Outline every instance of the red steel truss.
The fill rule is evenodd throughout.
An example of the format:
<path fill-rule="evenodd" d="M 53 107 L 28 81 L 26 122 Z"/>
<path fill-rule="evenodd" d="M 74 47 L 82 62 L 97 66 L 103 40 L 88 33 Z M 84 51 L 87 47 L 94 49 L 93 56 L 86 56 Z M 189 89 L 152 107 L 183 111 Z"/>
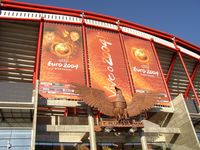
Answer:
<path fill-rule="evenodd" d="M 86 83 L 86 86 L 89 87 L 90 85 L 89 71 L 88 66 L 89 68 L 88 64 L 89 66 L 88 61 L 88 52 L 86 42 L 86 31 L 85 26 L 84 13 L 80 14 L 82 15 L 82 30 L 83 44 L 84 56 L 84 60 L 85 66 L 84 64 L 85 68 L 85 73 L 86 81 L 85 79 Z"/>
<path fill-rule="evenodd" d="M 200 51 L 200 48 L 180 38 L 170 34 L 168 34 L 164 32 L 140 25 L 135 23 L 120 19 L 109 16 L 89 12 L 85 11 L 81 11 L 67 8 L 63 8 L 52 6 L 46 6 L 38 4 L 33 4 L 22 2 L 13 1 L 7 0 L 2 0 L 1 6 L 4 8 L 18 9 L 27 10 L 38 12 L 43 12 L 57 14 L 70 15 L 78 17 L 80 17 L 80 14 L 84 12 L 84 13 L 86 17 L 84 18 L 94 19 L 104 21 L 110 23 L 116 23 L 119 19 L 120 21 L 120 25 L 123 26 L 131 27 L 144 32 L 155 35 L 162 38 L 170 40 L 170 42 L 173 37 L 176 37 L 176 40 L 177 44 L 181 44 L 186 46 L 190 48 L 195 50 Z"/>
<path fill-rule="evenodd" d="M 168 84 L 167 86 L 166 80 L 163 79 L 165 79 L 164 76 L 161 65 L 159 62 L 160 62 L 155 48 L 153 39 L 151 39 L 151 43 L 154 53 L 156 57 L 156 59 L 158 63 L 159 69 L 161 73 L 162 78 L 166 88 L 168 96 L 171 102 L 171 97 L 169 91 Z"/>
<path fill-rule="evenodd" d="M 172 71 L 176 62 L 177 54 L 178 53 L 175 53 L 172 58 L 171 61 L 167 74 L 166 78 L 165 79 L 167 84 L 168 84 L 170 77 L 170 76 L 172 73 Z"/>
<path fill-rule="evenodd" d="M 42 18 L 41 18 L 39 27 L 38 40 L 36 52 L 35 62 L 34 71 L 33 82 L 35 86 L 36 84 L 36 80 L 38 79 L 39 73 L 40 58 L 40 53 L 41 51 L 40 50 L 42 41 L 42 37 L 44 22 Z"/>
<path fill-rule="evenodd" d="M 193 81 L 197 72 L 199 65 L 200 67 L 200 62 L 197 62 L 194 68 L 193 72 L 191 76 L 191 81 Z M 188 97 L 189 92 L 191 88 L 191 86 L 192 85 L 188 84 L 186 91 L 184 95 L 186 97 Z"/>
<path fill-rule="evenodd" d="M 172 42 L 173 37 L 174 38 L 173 43 L 174 41 L 175 48 L 174 50 L 176 51 L 172 58 L 167 74 L 164 81 L 166 88 L 168 85 L 169 79 L 173 69 L 176 62 L 176 58 L 179 57 L 181 61 L 183 67 L 188 79 L 189 83 L 186 90 L 184 94 L 187 97 L 191 88 L 193 92 L 198 105 L 200 105 L 200 101 L 196 91 L 194 87 L 193 81 L 194 79 L 200 64 L 200 60 L 197 60 L 198 62 L 195 67 L 191 76 L 189 75 L 188 70 L 182 57 L 182 53 L 177 45 L 182 45 L 188 48 L 200 53 L 200 47 L 193 45 L 188 42 L 181 39 L 170 34 L 164 33 L 160 31 L 146 27 L 130 22 L 120 19 L 120 25 L 118 23 L 119 19 L 112 17 L 89 12 L 62 8 L 47 6 L 32 4 L 21 2 L 2 0 L 1 5 L 2 8 L 9 9 L 23 10 L 30 11 L 50 13 L 56 14 L 69 15 L 77 17 L 82 17 L 82 23 L 71 23 L 74 24 L 79 24 L 82 26 L 83 46 L 84 54 L 85 72 L 86 80 L 86 84 L 89 88 L 90 84 L 89 69 L 87 49 L 86 40 L 86 34 L 85 29 L 86 25 L 85 23 L 85 19 L 92 19 L 106 22 L 118 25 L 118 30 L 114 30 L 119 33 L 120 38 L 123 51 L 125 59 L 132 92 L 134 92 L 134 86 L 131 79 L 130 69 L 128 66 L 127 57 L 125 52 L 122 34 L 128 34 L 123 32 L 120 28 L 121 26 L 125 26 L 159 37 Z M 36 21 L 40 23 L 39 27 L 38 40 L 36 54 L 34 73 L 33 80 L 34 85 L 38 77 L 39 72 L 40 54 L 40 50 L 41 46 L 42 36 L 44 21 L 43 19 L 19 18 L 0 17 L 0 19 L 9 20 L 17 20 L 22 21 L 26 20 L 30 21 Z M 156 59 L 159 60 L 156 51 L 154 44 L 155 43 L 152 39 L 151 42 L 152 46 L 156 55 Z M 160 69 L 164 80 L 163 72 L 160 64 L 159 65 Z M 187 54 L 189 56 L 194 59 L 193 55 Z M 53 19 L 47 22 L 55 22 Z M 170 95 L 168 88 L 168 95 Z M 100 28 L 106 28 L 105 26 Z M 93 26 L 92 24 L 88 26 Z M 58 22 L 60 21 L 55 21 Z M 113 29 L 108 29 L 111 30 Z"/>
<path fill-rule="evenodd" d="M 122 44 L 122 49 L 124 57 L 126 67 L 128 72 L 128 76 L 130 84 L 130 86 L 132 94 L 136 92 L 135 91 L 132 79 L 131 74 L 130 68 L 128 64 L 128 60 L 127 62 L 128 58 L 125 50 L 125 46 L 124 41 L 122 35 L 122 31 L 119 25 L 120 21 L 118 24 L 118 29 L 120 40 L 121 46 Z"/>
<path fill-rule="evenodd" d="M 189 81 L 189 83 L 191 87 L 194 94 L 196 100 L 199 106 L 200 104 L 200 102 L 197 94 L 192 81 L 187 68 L 184 61 L 180 50 L 177 45 L 176 40 L 176 38 L 174 38 L 174 41 L 173 39 L 175 47 L 177 51 L 179 57 L 181 61 L 181 62 L 186 74 Z"/>

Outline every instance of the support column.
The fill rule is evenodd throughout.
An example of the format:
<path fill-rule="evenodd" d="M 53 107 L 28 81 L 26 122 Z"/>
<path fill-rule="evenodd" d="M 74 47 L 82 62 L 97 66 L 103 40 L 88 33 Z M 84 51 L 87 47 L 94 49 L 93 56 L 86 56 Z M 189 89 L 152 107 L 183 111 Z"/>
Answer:
<path fill-rule="evenodd" d="M 91 112 L 91 108 L 89 106 L 88 108 L 88 122 L 90 131 L 89 132 L 90 147 L 90 150 L 97 150 L 96 141 L 96 137 L 94 129 L 94 119 Z"/>
<path fill-rule="evenodd" d="M 119 24 L 120 23 L 119 19 L 117 23 L 119 35 L 121 45 L 124 58 L 125 64 L 127 71 L 128 79 L 130 84 L 131 94 L 133 95 L 135 92 L 135 90 L 132 78 L 131 71 L 128 61 L 128 57 L 126 51 L 126 49 L 124 41 L 122 34 L 122 31 Z"/>
<path fill-rule="evenodd" d="M 38 100 L 38 92 L 39 80 L 36 80 L 36 84 L 34 96 L 34 112 L 33 116 L 32 131 L 32 135 L 31 139 L 32 137 L 31 144 L 31 150 L 35 150 L 35 145 L 36 137 L 36 133 L 37 119 L 37 114 Z"/>
<path fill-rule="evenodd" d="M 42 33 L 43 35 L 44 20 L 45 19 L 41 18 L 39 28 L 38 38 L 37 45 L 35 60 L 34 69 L 33 79 L 33 83 L 35 86 L 37 79 L 38 81 L 39 72 L 40 58 L 40 51 L 41 53 L 40 49 L 42 44 L 42 35 L 43 37 Z"/>
<path fill-rule="evenodd" d="M 60 146 L 60 150 L 64 150 L 64 145 L 62 143 Z"/>
<path fill-rule="evenodd" d="M 86 39 L 86 30 L 84 17 L 85 17 L 84 13 L 83 12 L 80 16 L 82 17 L 82 27 L 83 43 L 84 55 L 85 71 L 86 82 L 85 82 L 87 87 L 90 87 L 89 69 L 88 58 L 87 48 Z M 90 150 L 95 150 L 97 149 L 96 142 L 96 137 L 94 129 L 94 119 L 92 114 L 91 109 L 90 107 L 87 108 L 88 118 L 88 122 L 90 130 L 89 133 L 90 146 Z"/>
<path fill-rule="evenodd" d="M 192 81 L 188 72 L 188 70 L 185 64 L 180 50 L 176 43 L 176 39 L 174 37 L 173 41 L 176 49 L 179 57 L 181 61 L 183 67 L 187 77 L 189 81 L 189 83 L 191 87 L 197 102 L 199 107 L 200 107 L 200 101 L 197 94 Z"/>
<path fill-rule="evenodd" d="M 148 148 L 146 138 L 144 134 L 144 131 L 142 130 L 140 130 L 139 133 L 140 138 L 142 147 L 142 150 L 148 150 Z"/>
<path fill-rule="evenodd" d="M 165 79 L 166 79 L 166 82 L 168 85 L 170 77 L 173 69 L 176 62 L 177 53 L 176 52 L 173 56 L 168 70 L 167 75 Z"/>
<path fill-rule="evenodd" d="M 198 62 L 197 62 L 194 68 L 194 69 L 191 77 L 192 83 L 194 79 L 197 72 L 198 68 L 200 65 L 200 61 Z M 190 91 L 191 87 L 190 83 L 189 83 L 186 89 L 186 91 L 184 95 L 186 97 L 188 97 L 188 95 Z"/>
<path fill-rule="evenodd" d="M 188 70 L 185 64 L 182 56 L 180 51 L 178 51 L 178 54 L 184 69 L 187 77 L 189 81 L 189 83 L 191 87 L 195 97 L 198 104 L 198 106 L 200 106 L 200 102 L 197 94 L 192 81 L 188 72 Z"/>
<path fill-rule="evenodd" d="M 51 116 L 51 125 L 56 125 L 56 116 Z"/>
<path fill-rule="evenodd" d="M 162 144 L 162 148 L 163 150 L 167 150 L 166 144 L 164 144 L 166 143 Z"/>
<path fill-rule="evenodd" d="M 153 37 L 150 41 L 154 54 L 156 58 L 159 69 L 159 70 L 161 74 L 162 79 L 165 86 L 165 90 L 166 89 L 169 100 L 172 101 L 168 86 L 165 79 L 164 74 L 162 70 L 162 69 L 159 58 L 158 59 L 158 55 L 155 47 Z"/>

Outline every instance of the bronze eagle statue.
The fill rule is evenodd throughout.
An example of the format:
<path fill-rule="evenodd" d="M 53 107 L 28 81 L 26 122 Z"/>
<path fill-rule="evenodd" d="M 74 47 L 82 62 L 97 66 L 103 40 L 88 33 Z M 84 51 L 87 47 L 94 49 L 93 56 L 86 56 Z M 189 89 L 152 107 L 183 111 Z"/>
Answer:
<path fill-rule="evenodd" d="M 79 95 L 87 105 L 97 108 L 100 112 L 108 116 L 113 116 L 119 121 L 128 119 L 128 117 L 131 117 L 136 116 L 149 109 L 156 103 L 159 98 L 160 98 L 159 93 L 135 93 L 132 98 L 132 100 L 130 103 L 126 103 L 126 101 L 124 97 L 120 88 L 116 87 L 115 86 L 116 93 L 116 97 L 113 102 L 110 102 L 104 91 L 99 89 L 91 88 L 74 83 L 73 84 L 75 87 L 75 93 L 79 94 Z"/>

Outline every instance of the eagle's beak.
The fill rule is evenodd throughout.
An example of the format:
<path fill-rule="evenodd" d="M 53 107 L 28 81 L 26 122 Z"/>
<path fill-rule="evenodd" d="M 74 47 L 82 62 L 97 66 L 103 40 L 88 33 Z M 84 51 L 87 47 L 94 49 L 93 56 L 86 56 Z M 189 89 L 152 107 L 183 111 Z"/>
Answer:
<path fill-rule="evenodd" d="M 115 86 L 115 90 L 117 91 L 121 90 Z"/>

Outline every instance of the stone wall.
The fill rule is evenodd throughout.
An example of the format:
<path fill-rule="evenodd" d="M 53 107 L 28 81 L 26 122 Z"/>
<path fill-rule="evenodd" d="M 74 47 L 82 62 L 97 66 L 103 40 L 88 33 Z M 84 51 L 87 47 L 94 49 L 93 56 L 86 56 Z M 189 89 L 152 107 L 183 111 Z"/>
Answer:
<path fill-rule="evenodd" d="M 199 143 L 196 133 L 191 120 L 185 101 L 182 95 L 180 93 L 180 95 L 176 97 L 173 101 L 174 109 L 175 110 L 169 121 L 166 126 L 167 127 L 172 128 L 179 128 L 181 132 L 181 134 L 180 135 L 176 135 L 170 136 L 171 135 L 166 135 L 166 140 L 169 144 L 168 145 L 169 148 L 173 150 L 200 150 Z"/>

